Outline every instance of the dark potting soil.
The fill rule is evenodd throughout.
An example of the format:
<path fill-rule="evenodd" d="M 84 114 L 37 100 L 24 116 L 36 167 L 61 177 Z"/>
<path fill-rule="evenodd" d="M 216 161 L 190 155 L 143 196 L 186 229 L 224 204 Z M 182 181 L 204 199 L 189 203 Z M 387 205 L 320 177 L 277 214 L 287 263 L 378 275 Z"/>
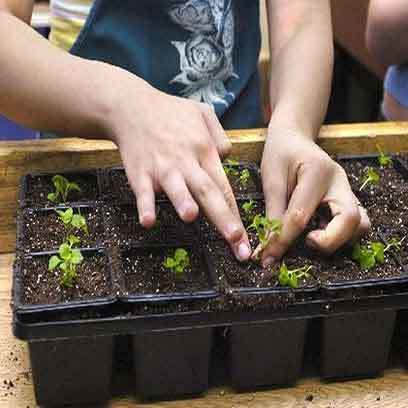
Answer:
<path fill-rule="evenodd" d="M 172 271 L 164 267 L 163 263 L 167 257 L 173 256 L 176 248 L 144 248 L 134 249 L 122 253 L 122 269 L 125 279 L 125 283 L 127 292 L 132 295 L 178 293 L 187 292 L 189 293 L 211 289 L 209 274 L 202 259 L 197 250 L 193 249 L 185 248 L 189 252 L 190 265 L 186 267 L 183 276 L 178 276 Z"/>
<path fill-rule="evenodd" d="M 408 180 L 393 167 L 380 167 L 376 161 L 372 162 L 366 160 L 362 161 L 349 161 L 342 164 L 349 176 L 349 179 L 356 194 L 366 209 L 370 218 L 373 230 L 382 232 L 387 240 L 394 238 L 398 240 L 407 237 L 404 241 L 400 252 L 398 253 L 404 265 L 408 265 Z M 368 186 L 361 192 L 358 191 L 361 184 L 361 180 L 364 176 L 364 169 L 368 166 L 374 167 L 381 177 L 379 184 Z"/>
<path fill-rule="evenodd" d="M 155 226 L 150 229 L 144 228 L 139 222 L 137 209 L 134 205 L 115 206 L 105 212 L 106 218 L 112 221 L 107 223 L 111 228 L 109 232 L 112 242 L 116 245 L 127 245 L 169 243 L 182 240 L 187 241 L 195 240 L 196 232 L 192 224 L 187 224 L 181 221 L 171 204 L 156 206 L 156 212 L 157 220 Z"/>
<path fill-rule="evenodd" d="M 245 195 L 257 193 L 262 193 L 262 189 L 261 185 L 260 180 L 257 176 L 252 168 L 245 167 L 243 164 L 238 166 L 231 166 L 232 168 L 237 170 L 240 173 L 236 175 L 234 174 L 227 174 L 227 177 L 230 183 L 232 189 L 235 196 Z M 240 180 L 240 175 L 244 169 L 249 170 L 250 178 L 246 181 Z"/>
<path fill-rule="evenodd" d="M 43 175 L 38 176 L 32 176 L 28 178 L 26 197 L 29 203 L 37 207 L 41 206 L 46 207 L 51 207 L 55 206 L 55 203 L 51 202 L 47 199 L 48 193 L 55 192 L 55 188 L 52 182 L 52 175 Z M 88 172 L 84 172 L 82 173 L 75 173 L 64 175 L 70 182 L 76 182 L 81 189 L 81 191 L 70 191 L 67 202 L 86 202 L 96 200 L 98 196 L 97 176 L 95 174 Z"/>
<path fill-rule="evenodd" d="M 366 209 L 370 218 L 372 224 L 372 228 L 376 231 L 382 231 L 386 228 L 394 226 L 396 227 L 402 224 L 404 218 L 407 218 L 408 208 L 408 184 L 400 173 L 393 167 L 380 167 L 377 161 L 363 160 L 349 160 L 341 163 L 349 178 L 353 191 Z M 363 183 L 365 169 L 369 166 L 373 167 L 380 175 L 380 180 L 378 184 L 372 185 L 368 185 L 361 191 L 358 190 Z"/>
<path fill-rule="evenodd" d="M 277 288 L 281 287 L 278 280 L 280 263 L 268 268 L 263 268 L 258 262 L 253 260 L 243 263 L 237 261 L 228 244 L 223 241 L 217 241 L 207 244 L 208 250 L 212 258 L 217 275 L 220 279 L 224 279 L 228 285 L 234 288 Z M 299 288 L 303 288 L 316 285 L 316 281 L 313 276 L 316 272 L 319 265 L 315 265 L 297 248 L 289 251 L 284 260 L 289 269 L 293 269 L 309 265 L 314 265 L 308 278 L 299 279 Z M 256 238 L 253 238 L 250 233 L 250 239 L 254 249 L 256 244 Z"/>
<path fill-rule="evenodd" d="M 84 261 L 77 268 L 77 278 L 72 288 L 65 288 L 60 285 L 62 273 L 60 270 L 49 271 L 48 266 L 49 256 L 36 256 L 24 260 L 22 267 L 23 291 L 23 303 L 27 305 L 55 304 L 106 297 L 111 295 L 111 279 L 107 265 L 107 261 L 106 257 L 100 254 L 84 255 Z"/>
<path fill-rule="evenodd" d="M 263 200 L 252 200 L 254 204 L 253 209 L 249 213 L 244 211 L 243 207 L 244 203 L 250 202 L 251 200 L 238 200 L 237 203 L 243 224 L 246 229 L 252 224 L 254 216 L 258 214 L 265 215 L 265 204 Z M 199 226 L 201 235 L 201 239 L 205 242 L 209 241 L 220 240 L 222 239 L 221 235 L 218 232 L 215 227 L 204 215 L 199 218 Z"/>
<path fill-rule="evenodd" d="M 22 244 L 26 252 L 34 252 L 56 250 L 67 235 L 67 230 L 63 223 L 59 218 L 57 213 L 53 210 L 39 211 L 28 209 L 23 211 L 23 234 L 24 240 Z M 89 248 L 99 246 L 103 243 L 104 231 L 99 207 L 85 208 L 80 210 L 81 214 L 85 217 L 88 227 L 88 235 L 82 230 L 74 230 L 73 232 L 81 241 L 80 248 Z M 74 208 L 74 214 L 78 213 L 78 210 Z"/>

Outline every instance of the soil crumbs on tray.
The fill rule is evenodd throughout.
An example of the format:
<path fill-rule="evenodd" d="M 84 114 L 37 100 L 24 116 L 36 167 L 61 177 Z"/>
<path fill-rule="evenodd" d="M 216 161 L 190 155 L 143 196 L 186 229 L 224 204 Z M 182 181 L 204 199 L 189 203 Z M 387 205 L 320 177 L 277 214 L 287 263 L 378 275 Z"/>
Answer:
<path fill-rule="evenodd" d="M 58 248 L 61 243 L 61 239 L 65 237 L 67 232 L 66 228 L 63 223 L 59 218 L 57 213 L 53 211 L 44 211 L 27 210 L 23 212 L 24 234 L 24 240 L 23 245 L 27 252 L 35 252 L 59 249 Z M 100 208 L 81 208 L 81 214 L 85 217 L 87 224 L 89 233 L 87 234 L 82 230 L 75 230 L 75 235 L 81 240 L 80 245 L 81 248 L 88 248 L 95 247 L 102 242 L 104 233 L 100 212 Z M 78 214 L 78 210 L 74 208 L 74 214 Z"/>
<path fill-rule="evenodd" d="M 165 268 L 163 264 L 166 258 L 174 255 L 175 248 L 145 248 L 141 249 L 132 249 L 122 254 L 123 270 L 125 278 L 126 289 L 131 295 L 178 293 L 186 292 L 188 293 L 201 291 L 210 289 L 208 273 L 198 253 L 187 249 L 189 253 L 190 263 L 186 268 L 181 276 L 177 276 L 172 270 Z"/>
<path fill-rule="evenodd" d="M 95 174 L 89 173 L 79 173 L 65 174 L 63 175 L 71 182 L 75 182 L 81 189 L 81 191 L 70 191 L 68 197 L 68 202 L 83 202 L 96 200 L 98 195 L 97 178 Z M 26 192 L 26 196 L 30 202 L 37 206 L 54 207 L 55 203 L 49 201 L 47 197 L 49 193 L 54 192 L 55 188 L 52 182 L 52 175 L 46 175 L 42 176 L 37 176 L 29 177 L 28 182 L 28 191 Z"/>
<path fill-rule="evenodd" d="M 93 255 L 84 255 L 84 261 L 77 268 L 77 278 L 72 288 L 61 287 L 60 283 L 61 277 L 61 272 L 57 269 L 53 271 L 48 271 L 48 262 L 49 258 L 45 256 L 34 256 L 23 261 L 22 274 L 24 292 L 23 295 L 23 303 L 27 305 L 36 305 L 57 304 L 72 301 L 80 301 L 105 297 L 111 295 L 111 283 L 107 265 L 107 260 L 105 256 L 95 254 Z"/>

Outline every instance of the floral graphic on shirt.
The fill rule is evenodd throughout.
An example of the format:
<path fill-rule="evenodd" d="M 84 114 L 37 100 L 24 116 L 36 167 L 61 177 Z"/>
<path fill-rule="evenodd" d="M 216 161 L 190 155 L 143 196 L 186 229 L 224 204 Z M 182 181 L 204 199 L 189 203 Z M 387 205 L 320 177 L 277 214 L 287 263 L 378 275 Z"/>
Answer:
<path fill-rule="evenodd" d="M 227 105 L 227 97 L 234 98 L 234 94 L 226 90 L 225 81 L 231 78 L 239 78 L 234 72 L 232 57 L 234 42 L 234 14 L 232 4 L 233 0 L 188 0 L 188 1 L 174 5 L 169 10 L 169 14 L 173 22 L 181 26 L 192 34 L 187 41 L 171 41 L 180 54 L 180 73 L 169 82 L 186 85 L 181 94 L 185 97 L 210 104 L 217 103 Z"/>

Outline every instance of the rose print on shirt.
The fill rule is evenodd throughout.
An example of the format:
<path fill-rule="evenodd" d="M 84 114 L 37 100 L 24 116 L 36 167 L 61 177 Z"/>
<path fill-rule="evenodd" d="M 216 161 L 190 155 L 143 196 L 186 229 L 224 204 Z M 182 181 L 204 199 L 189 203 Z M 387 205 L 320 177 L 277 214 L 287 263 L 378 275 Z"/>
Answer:
<path fill-rule="evenodd" d="M 210 104 L 222 104 L 227 105 L 227 97 L 234 98 L 234 94 L 226 90 L 225 81 L 231 78 L 238 78 L 233 69 L 232 55 L 234 44 L 234 18 L 232 4 L 232 0 L 191 0 L 172 6 L 169 10 L 169 15 L 174 22 L 192 33 L 188 41 L 171 41 L 180 54 L 180 73 L 169 83 L 179 83 L 186 86 L 180 93 L 185 97 Z"/>

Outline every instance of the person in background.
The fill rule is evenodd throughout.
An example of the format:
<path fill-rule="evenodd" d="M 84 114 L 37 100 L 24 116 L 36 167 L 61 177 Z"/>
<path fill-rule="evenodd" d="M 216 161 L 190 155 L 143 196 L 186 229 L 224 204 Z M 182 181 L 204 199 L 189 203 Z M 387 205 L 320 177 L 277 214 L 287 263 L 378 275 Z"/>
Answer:
<path fill-rule="evenodd" d="M 371 0 L 370 2 L 366 34 L 366 42 L 369 50 L 379 63 L 382 64 L 387 71 L 384 83 L 384 95 L 382 105 L 382 114 L 385 119 L 392 120 L 404 121 L 408 120 L 408 3 L 404 0 Z"/>
<path fill-rule="evenodd" d="M 51 42 L 46 41 L 29 27 L 34 0 L 0 0 L 0 111 L 12 119 L 30 127 L 63 135 L 108 138 L 118 145 L 132 190 L 135 194 L 141 224 L 148 228 L 155 224 L 155 193 L 164 190 L 181 218 L 188 223 L 196 219 L 200 206 L 229 243 L 237 258 L 242 261 L 248 260 L 252 251 L 220 159 L 230 151 L 231 145 L 223 129 L 261 126 L 260 85 L 257 69 L 260 45 L 259 2 L 254 0 L 73 0 L 51 0 L 52 22 Z M 329 253 L 352 239 L 356 239 L 370 227 L 368 217 L 352 192 L 345 173 L 315 142 L 326 111 L 330 90 L 333 56 L 330 4 L 328 0 L 267 0 L 271 62 L 270 95 L 272 110 L 261 166 L 267 216 L 283 220 L 283 228 L 279 237 L 273 237 L 260 259 L 265 267 L 278 260 L 302 231 L 319 205 L 325 203 L 330 207 L 333 217 L 326 226 L 310 232 L 307 237 L 308 245 Z"/>

